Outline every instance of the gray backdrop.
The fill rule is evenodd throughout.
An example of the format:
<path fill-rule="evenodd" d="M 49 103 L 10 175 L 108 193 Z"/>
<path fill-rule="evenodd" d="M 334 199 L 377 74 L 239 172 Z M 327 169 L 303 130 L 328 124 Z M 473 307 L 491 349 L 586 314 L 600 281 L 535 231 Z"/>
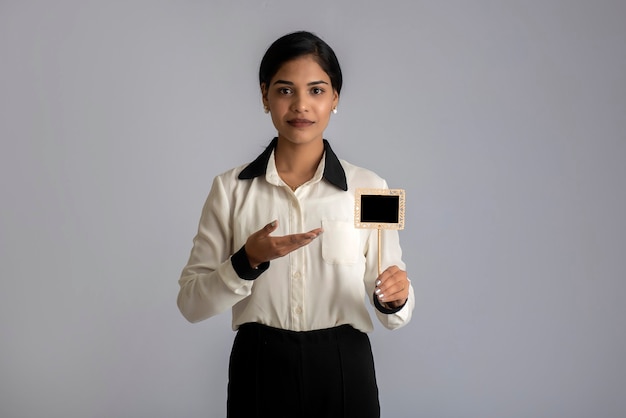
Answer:
<path fill-rule="evenodd" d="M 624 304 L 626 260 L 626 3 L 622 1 L 283 1 L 0 1 L 0 417 L 224 417 L 228 356 L 233 336 L 228 313 L 195 325 L 186 323 L 175 306 L 179 274 L 188 257 L 202 206 L 214 175 L 256 157 L 275 132 L 263 111 L 256 79 L 258 63 L 266 47 L 279 35 L 298 29 L 314 30 L 334 47 L 342 62 L 346 82 L 339 108 L 326 134 L 342 158 L 374 170 L 407 193 L 407 221 L 401 239 L 418 300 L 412 323 L 393 333 L 378 326 L 372 335 L 384 417 L 470 418 L 587 417 L 616 418 L 626 416 L 626 308 Z"/>

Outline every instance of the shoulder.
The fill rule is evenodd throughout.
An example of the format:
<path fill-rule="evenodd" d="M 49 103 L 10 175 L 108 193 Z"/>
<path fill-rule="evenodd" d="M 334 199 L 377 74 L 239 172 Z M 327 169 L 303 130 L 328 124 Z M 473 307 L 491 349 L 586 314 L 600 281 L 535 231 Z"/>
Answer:
<path fill-rule="evenodd" d="M 239 175 L 250 163 L 246 163 L 229 169 L 215 176 L 215 179 L 219 179 L 223 181 L 227 181 L 228 182 L 237 180 Z"/>
<path fill-rule="evenodd" d="M 231 168 L 213 177 L 213 188 L 218 187 L 227 191 L 232 190 L 242 183 L 248 183 L 243 181 L 238 178 L 239 174 L 244 170 L 249 163 L 235 167 Z"/>
<path fill-rule="evenodd" d="M 383 178 L 373 171 L 369 169 L 355 165 L 345 160 L 341 159 L 339 160 L 345 172 L 349 188 L 387 188 L 387 183 Z"/>

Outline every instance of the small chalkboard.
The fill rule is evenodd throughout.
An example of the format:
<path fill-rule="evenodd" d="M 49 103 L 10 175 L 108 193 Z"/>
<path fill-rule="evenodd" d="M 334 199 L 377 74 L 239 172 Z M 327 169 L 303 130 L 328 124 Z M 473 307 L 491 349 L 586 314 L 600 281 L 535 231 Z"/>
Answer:
<path fill-rule="evenodd" d="M 400 230 L 404 228 L 405 194 L 404 190 L 400 189 L 357 189 L 355 199 L 355 227 L 365 229 L 395 229 Z"/>

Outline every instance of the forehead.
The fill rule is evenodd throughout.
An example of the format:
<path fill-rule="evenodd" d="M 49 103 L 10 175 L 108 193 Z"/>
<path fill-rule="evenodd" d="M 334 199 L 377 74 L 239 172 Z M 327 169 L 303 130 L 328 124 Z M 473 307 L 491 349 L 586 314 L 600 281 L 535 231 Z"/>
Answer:
<path fill-rule="evenodd" d="M 307 55 L 287 61 L 281 65 L 276 73 L 272 78 L 271 82 L 278 80 L 283 80 L 295 82 L 300 81 L 306 82 L 313 81 L 317 81 L 321 80 L 330 83 L 330 78 L 328 75 L 311 55 Z"/>

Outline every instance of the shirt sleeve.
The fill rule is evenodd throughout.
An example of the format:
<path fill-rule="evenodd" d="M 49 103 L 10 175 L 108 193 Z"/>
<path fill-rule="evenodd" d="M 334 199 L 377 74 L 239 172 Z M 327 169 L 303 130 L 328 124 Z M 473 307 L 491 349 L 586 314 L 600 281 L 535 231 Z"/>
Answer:
<path fill-rule="evenodd" d="M 237 271 L 233 265 L 232 230 L 230 211 L 232 206 L 221 178 L 216 177 L 204 206 L 199 224 L 198 231 L 193 241 L 193 245 L 189 259 L 181 274 L 179 281 L 180 288 L 177 300 L 178 306 L 183 316 L 190 322 L 198 322 L 220 313 L 230 308 L 235 304 L 250 295 L 254 283 L 253 279 L 269 267 L 262 264 L 253 275 L 241 268 L 244 260 L 240 258 L 245 255 L 243 248 L 238 251 L 234 261 L 237 267 Z M 238 270 L 244 277 L 239 277 Z"/>
<path fill-rule="evenodd" d="M 400 309 L 386 309 L 374 299 L 375 282 L 378 276 L 378 249 L 377 230 L 372 230 L 370 236 L 366 258 L 365 287 L 370 303 L 375 307 L 374 311 L 378 319 L 383 326 L 391 330 L 399 328 L 407 324 L 411 319 L 415 301 L 413 288 L 410 282 L 409 295 L 407 301 Z M 402 253 L 399 243 L 399 235 L 397 230 L 383 230 L 381 239 L 382 245 L 382 270 L 394 265 L 406 271 L 406 267 L 401 257 Z"/>
<path fill-rule="evenodd" d="M 366 252 L 365 289 L 371 304 L 374 306 L 374 311 L 379 321 L 385 328 L 393 330 L 401 327 L 407 324 L 411 319 L 415 302 L 414 291 L 411 283 L 409 281 L 409 294 L 406 303 L 398 309 L 390 309 L 383 307 L 374 297 L 375 285 L 378 275 L 378 230 L 371 230 L 369 236 Z M 396 265 L 401 269 L 406 271 L 406 266 L 402 259 L 402 252 L 399 240 L 399 232 L 396 230 L 381 230 L 381 257 L 382 263 L 381 268 L 383 271 L 390 266 Z M 385 181 L 382 188 L 388 188 Z"/>

